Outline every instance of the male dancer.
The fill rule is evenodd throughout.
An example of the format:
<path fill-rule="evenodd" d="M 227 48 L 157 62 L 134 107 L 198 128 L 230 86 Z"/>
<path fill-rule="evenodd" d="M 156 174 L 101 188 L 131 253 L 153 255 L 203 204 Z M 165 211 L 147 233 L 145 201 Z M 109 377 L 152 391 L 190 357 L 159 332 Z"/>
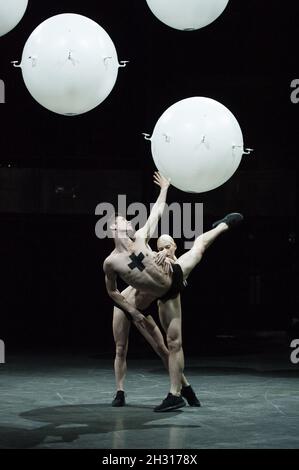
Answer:
<path fill-rule="evenodd" d="M 156 256 L 148 246 L 148 241 L 154 232 L 165 206 L 168 189 L 170 184 L 168 180 L 157 172 L 154 175 L 154 181 L 160 188 L 160 194 L 145 225 L 134 234 L 132 225 L 123 216 L 116 216 L 110 227 L 113 233 L 115 244 L 115 250 L 104 261 L 104 269 L 107 292 L 117 306 L 129 314 L 134 322 L 144 328 L 146 327 L 146 319 L 143 313 L 150 306 L 152 302 L 159 299 L 163 303 L 168 303 L 168 309 L 172 309 L 174 313 L 177 308 L 178 294 L 184 289 L 184 282 L 194 268 L 200 261 L 205 251 L 218 236 L 242 221 L 244 217 L 240 214 L 229 214 L 223 219 L 213 224 L 213 229 L 197 237 L 192 248 L 175 261 L 170 272 L 166 273 L 162 266 L 156 262 Z M 185 405 L 180 393 L 182 373 L 184 365 L 180 337 L 176 336 L 177 349 L 174 354 L 169 355 L 169 371 L 171 382 L 171 391 L 161 405 L 155 408 L 155 411 L 171 410 Z M 117 275 L 129 285 L 135 288 L 134 303 L 127 301 L 117 288 Z M 179 321 L 174 321 L 174 328 L 177 332 L 176 325 Z"/>
<path fill-rule="evenodd" d="M 146 316 L 145 329 L 136 323 L 136 327 L 160 357 L 166 368 L 169 372 L 169 355 L 175 355 L 182 347 L 175 338 L 181 337 L 181 307 L 179 298 L 176 303 L 177 309 L 173 310 L 172 305 L 170 305 L 170 309 L 167 308 L 169 301 L 164 304 L 158 300 L 160 321 L 167 336 L 168 350 L 165 345 L 163 336 L 158 326 L 150 314 Z M 116 353 L 114 365 L 117 392 L 111 406 L 120 407 L 125 405 L 124 382 L 127 368 L 126 361 L 130 328 L 132 321 L 130 315 L 119 308 L 115 306 L 113 313 L 113 332 L 116 348 Z M 156 262 L 164 266 L 169 260 L 170 264 L 175 263 L 176 259 L 175 252 L 177 247 L 173 238 L 168 235 L 163 235 L 157 240 L 157 245 L 159 252 L 156 257 Z M 191 386 L 182 371 L 181 376 L 181 394 L 187 401 L 190 406 L 195 407 L 201 406 Z M 133 304 L 136 290 L 130 286 L 121 293 L 127 301 Z M 168 411 L 177 408 L 178 402 L 174 405 L 160 411 Z M 166 271 L 170 268 L 169 263 L 166 267 Z M 181 402 L 179 408 L 184 405 Z"/>

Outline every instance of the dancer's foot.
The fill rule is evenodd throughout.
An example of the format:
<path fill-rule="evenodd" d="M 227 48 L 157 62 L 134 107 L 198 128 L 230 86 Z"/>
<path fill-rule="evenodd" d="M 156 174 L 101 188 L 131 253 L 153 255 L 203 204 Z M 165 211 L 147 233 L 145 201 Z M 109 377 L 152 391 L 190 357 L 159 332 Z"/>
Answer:
<path fill-rule="evenodd" d="M 121 390 L 117 391 L 117 392 L 113 401 L 112 404 L 113 407 L 120 407 L 125 406 L 125 395 L 124 391 Z"/>
<path fill-rule="evenodd" d="M 231 213 L 227 215 L 223 218 L 224 219 L 219 220 L 214 223 L 213 222 L 212 228 L 215 228 L 222 223 L 225 223 L 229 229 L 234 227 L 238 225 L 244 220 L 244 216 L 242 214 L 238 213 Z"/>
<path fill-rule="evenodd" d="M 169 392 L 167 396 L 160 405 L 154 408 L 155 413 L 156 412 L 162 412 L 171 411 L 186 406 L 186 404 L 184 400 L 181 396 L 176 396 L 170 393 Z"/>
<path fill-rule="evenodd" d="M 182 387 L 181 394 L 184 399 L 188 402 L 189 406 L 194 407 L 200 407 L 201 405 L 201 404 L 196 395 L 194 391 L 191 386 L 192 385 L 190 385 Z"/>

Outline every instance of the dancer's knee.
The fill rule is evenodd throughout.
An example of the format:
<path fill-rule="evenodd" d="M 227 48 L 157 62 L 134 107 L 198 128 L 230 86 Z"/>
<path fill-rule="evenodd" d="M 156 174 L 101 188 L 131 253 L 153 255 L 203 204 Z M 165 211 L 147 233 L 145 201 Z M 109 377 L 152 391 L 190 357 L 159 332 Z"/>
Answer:
<path fill-rule="evenodd" d="M 204 253 L 207 248 L 207 243 L 204 237 L 204 235 L 200 235 L 195 241 L 193 249 L 194 247 L 196 250 L 197 255 L 201 257 Z"/>
<path fill-rule="evenodd" d="M 167 341 L 169 353 L 175 353 L 180 351 L 182 347 L 182 342 L 180 338 L 167 337 Z"/>
<path fill-rule="evenodd" d="M 119 343 L 117 344 L 116 345 L 116 357 L 121 359 L 125 359 L 127 354 L 127 346 L 124 344 Z"/>

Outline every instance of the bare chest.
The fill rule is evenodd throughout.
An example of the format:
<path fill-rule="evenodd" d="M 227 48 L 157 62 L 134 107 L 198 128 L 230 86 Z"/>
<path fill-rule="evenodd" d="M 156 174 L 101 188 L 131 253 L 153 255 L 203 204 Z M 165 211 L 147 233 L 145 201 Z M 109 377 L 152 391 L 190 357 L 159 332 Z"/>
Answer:
<path fill-rule="evenodd" d="M 138 250 L 130 254 L 128 253 L 118 255 L 115 261 L 115 266 L 117 271 L 120 276 L 131 277 L 135 277 L 141 274 L 145 275 L 150 267 L 152 266 L 153 262 L 149 254 Z"/>

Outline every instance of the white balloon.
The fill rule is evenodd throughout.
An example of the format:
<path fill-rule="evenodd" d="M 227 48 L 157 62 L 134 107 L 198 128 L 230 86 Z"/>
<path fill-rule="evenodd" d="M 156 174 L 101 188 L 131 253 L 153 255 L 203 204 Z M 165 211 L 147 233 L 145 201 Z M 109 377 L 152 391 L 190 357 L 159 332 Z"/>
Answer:
<path fill-rule="evenodd" d="M 21 64 L 23 76 L 26 86 L 35 100 L 47 109 L 60 114 L 69 115 L 75 115 L 85 113 L 102 103 L 112 90 L 117 79 L 119 64 L 115 47 L 111 39 L 104 29 L 91 19 L 75 14 L 62 14 L 49 18 L 37 27 L 30 36 L 24 47 Z"/>
<path fill-rule="evenodd" d="M 181 30 L 194 30 L 202 28 L 208 25 L 218 18 L 222 14 L 226 7 L 229 0 L 146 0 L 149 7 L 153 13 L 160 21 L 173 28 Z"/>
<path fill-rule="evenodd" d="M 159 171 L 166 177 L 171 179 L 171 184 L 182 191 L 199 193 L 212 190 L 220 186 L 230 179 L 239 166 L 244 152 L 243 136 L 239 125 L 233 114 L 224 106 L 213 99 L 201 97 L 193 97 L 178 102 L 165 111 L 156 124 L 151 140 L 153 159 Z"/>
<path fill-rule="evenodd" d="M 28 0 L 0 0 L 0 36 L 4 35 L 13 29 L 21 20 L 27 8 Z"/>

